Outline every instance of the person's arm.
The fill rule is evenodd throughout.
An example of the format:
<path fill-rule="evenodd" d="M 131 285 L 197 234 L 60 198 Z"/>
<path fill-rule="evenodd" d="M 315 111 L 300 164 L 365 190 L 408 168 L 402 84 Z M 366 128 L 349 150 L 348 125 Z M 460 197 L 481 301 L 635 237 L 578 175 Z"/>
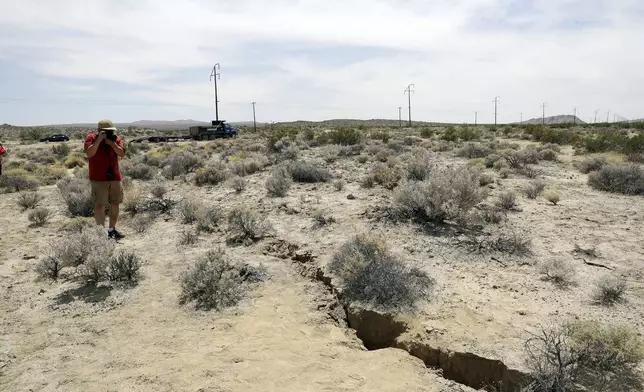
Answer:
<path fill-rule="evenodd" d="M 84 150 L 86 155 L 90 158 L 94 156 L 98 149 L 100 144 L 105 138 L 105 133 L 101 132 L 96 138 L 92 135 L 88 135 L 85 142 L 85 146 Z"/>
<path fill-rule="evenodd" d="M 122 140 L 119 138 L 117 138 L 116 142 L 114 142 L 110 140 L 106 140 L 106 142 L 116 153 L 118 157 L 122 157 L 125 156 L 125 151 Z"/>

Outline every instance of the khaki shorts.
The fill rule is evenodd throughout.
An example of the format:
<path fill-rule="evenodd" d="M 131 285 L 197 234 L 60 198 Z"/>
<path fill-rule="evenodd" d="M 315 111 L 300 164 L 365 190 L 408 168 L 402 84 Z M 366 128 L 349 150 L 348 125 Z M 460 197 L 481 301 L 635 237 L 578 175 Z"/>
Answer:
<path fill-rule="evenodd" d="M 91 191 L 95 206 L 96 205 L 119 204 L 123 203 L 123 189 L 120 181 L 107 181 L 103 182 L 95 181 L 91 181 Z"/>

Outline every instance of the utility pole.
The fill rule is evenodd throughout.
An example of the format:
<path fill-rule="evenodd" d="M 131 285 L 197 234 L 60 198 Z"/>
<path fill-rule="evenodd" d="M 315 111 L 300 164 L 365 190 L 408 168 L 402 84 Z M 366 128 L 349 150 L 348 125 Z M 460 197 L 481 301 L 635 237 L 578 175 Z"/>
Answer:
<path fill-rule="evenodd" d="M 214 79 L 214 96 L 216 115 L 216 121 L 218 121 L 218 98 L 217 83 L 217 79 L 220 78 L 220 73 L 219 75 L 218 71 L 220 68 L 220 64 L 218 63 L 217 62 L 214 66 L 210 75 L 210 80 L 213 81 Z"/>
<path fill-rule="evenodd" d="M 545 102 L 541 105 L 542 111 L 542 125 L 545 125 L 545 109 L 547 106 L 547 102 Z"/>
<path fill-rule="evenodd" d="M 475 111 L 475 124 L 474 124 L 476 127 L 477 123 L 478 111 Z"/>
<path fill-rule="evenodd" d="M 577 114 L 577 109 L 575 106 L 574 111 L 573 124 L 576 124 Z"/>
<path fill-rule="evenodd" d="M 499 102 L 499 98 L 501 97 L 496 96 L 493 101 L 495 105 L 495 111 L 494 115 L 495 121 L 494 119 L 494 124 L 497 125 L 497 113 L 498 115 L 497 107 Z"/>
<path fill-rule="evenodd" d="M 524 124 L 523 123 L 523 113 L 521 112 L 520 114 L 521 118 L 520 125 Z"/>
<path fill-rule="evenodd" d="M 401 113 L 402 107 L 398 107 L 399 117 L 399 128 L 402 128 L 402 115 Z"/>
<path fill-rule="evenodd" d="M 599 110 L 595 110 L 594 115 L 594 123 L 597 123 L 597 115 L 598 117 Z"/>
<path fill-rule="evenodd" d="M 606 123 L 609 123 L 609 121 L 610 109 L 607 113 L 607 118 Z"/>
<path fill-rule="evenodd" d="M 256 102 L 252 102 L 253 111 L 253 115 L 254 131 L 255 132 L 257 131 L 256 122 L 256 113 L 255 108 Z"/>
<path fill-rule="evenodd" d="M 411 95 L 414 91 L 411 89 L 416 86 L 413 84 L 409 84 L 405 90 L 405 93 L 408 94 L 408 98 L 409 106 L 408 105 L 409 111 L 409 126 L 412 127 L 411 110 Z"/>

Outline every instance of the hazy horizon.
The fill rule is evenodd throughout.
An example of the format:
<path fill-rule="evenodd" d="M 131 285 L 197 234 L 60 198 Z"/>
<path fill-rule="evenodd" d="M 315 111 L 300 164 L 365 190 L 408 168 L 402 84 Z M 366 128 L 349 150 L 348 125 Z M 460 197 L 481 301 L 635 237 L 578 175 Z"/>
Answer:
<path fill-rule="evenodd" d="M 494 123 L 494 96 L 500 96 L 498 123 L 511 123 L 541 116 L 540 104 L 547 101 L 546 116 L 571 114 L 577 106 L 579 119 L 592 123 L 595 110 L 599 110 L 598 121 L 644 117 L 644 97 L 635 86 L 644 86 L 644 55 L 638 48 L 644 37 L 644 4 L 636 0 L 591 1 L 519 0 L 394 1 L 332 0 L 324 2 L 281 0 L 269 3 L 252 0 L 237 3 L 186 1 L 178 5 L 167 0 L 151 1 L 64 0 L 54 3 L 28 0 L 0 3 L 0 123 L 34 125 L 93 123 L 105 117 L 123 124 L 148 118 L 158 122 L 192 118 L 202 122 L 214 118 L 213 86 L 208 77 L 214 64 L 221 63 L 219 86 L 220 118 L 233 122 L 252 121 L 252 101 L 257 102 L 257 122 L 318 121 L 336 118 L 397 119 L 399 105 L 406 120 L 408 99 L 403 91 L 410 82 L 416 85 L 412 101 L 412 120 L 437 122 L 472 123 L 477 110 L 479 123 Z"/>

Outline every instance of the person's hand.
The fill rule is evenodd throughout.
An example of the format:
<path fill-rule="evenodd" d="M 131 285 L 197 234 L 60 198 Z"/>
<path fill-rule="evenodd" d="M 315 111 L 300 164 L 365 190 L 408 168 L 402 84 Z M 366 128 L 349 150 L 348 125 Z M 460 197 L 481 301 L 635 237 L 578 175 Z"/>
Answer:
<path fill-rule="evenodd" d="M 103 131 L 99 133 L 97 140 L 99 143 L 106 139 L 106 132 Z"/>

